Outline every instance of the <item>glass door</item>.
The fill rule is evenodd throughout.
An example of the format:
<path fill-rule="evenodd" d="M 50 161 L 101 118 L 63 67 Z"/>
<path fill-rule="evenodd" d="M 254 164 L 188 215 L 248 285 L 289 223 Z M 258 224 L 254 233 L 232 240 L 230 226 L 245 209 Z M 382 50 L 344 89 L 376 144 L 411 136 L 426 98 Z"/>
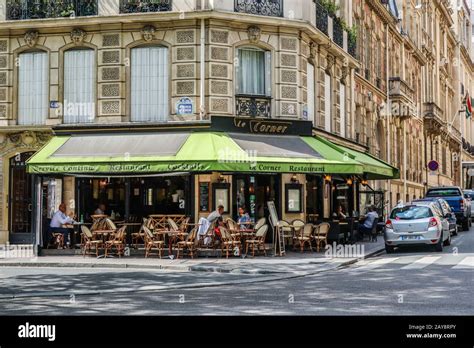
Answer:
<path fill-rule="evenodd" d="M 32 213 L 33 209 L 32 202 L 32 176 L 26 172 L 26 162 L 35 152 L 27 152 L 16 155 L 10 159 L 9 194 L 9 240 L 11 244 L 29 244 L 33 242 L 32 219 Z"/>

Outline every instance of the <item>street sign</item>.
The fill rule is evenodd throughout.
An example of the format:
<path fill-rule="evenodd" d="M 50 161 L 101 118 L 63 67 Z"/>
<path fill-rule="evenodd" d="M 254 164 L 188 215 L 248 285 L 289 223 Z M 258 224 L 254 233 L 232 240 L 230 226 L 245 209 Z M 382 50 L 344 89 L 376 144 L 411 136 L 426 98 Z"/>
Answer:
<path fill-rule="evenodd" d="M 193 103 L 191 99 L 187 97 L 183 97 L 177 102 L 176 107 L 176 113 L 179 115 L 186 115 L 193 114 Z"/>
<path fill-rule="evenodd" d="M 428 164 L 428 169 L 432 171 L 437 171 L 439 168 L 439 163 L 436 161 L 435 160 L 431 160 Z"/>

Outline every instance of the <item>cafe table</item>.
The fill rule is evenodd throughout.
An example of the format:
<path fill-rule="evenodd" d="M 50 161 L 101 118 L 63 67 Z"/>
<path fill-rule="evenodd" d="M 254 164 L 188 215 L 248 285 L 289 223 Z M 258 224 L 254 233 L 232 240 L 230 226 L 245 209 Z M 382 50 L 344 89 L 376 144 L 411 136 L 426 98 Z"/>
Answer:
<path fill-rule="evenodd" d="M 70 229 L 72 230 L 71 247 L 71 248 L 75 248 L 75 247 L 77 240 L 76 235 L 81 233 L 80 228 L 80 226 L 91 226 L 92 224 L 93 223 L 75 222 L 71 224 L 66 224 L 62 226 L 65 228 Z"/>
<path fill-rule="evenodd" d="M 172 255 L 173 253 L 172 247 L 174 242 L 181 236 L 187 237 L 188 233 L 180 231 L 158 230 L 160 231 L 153 231 L 153 234 L 158 235 L 163 235 L 165 238 L 167 235 L 168 239 L 169 255 Z"/>

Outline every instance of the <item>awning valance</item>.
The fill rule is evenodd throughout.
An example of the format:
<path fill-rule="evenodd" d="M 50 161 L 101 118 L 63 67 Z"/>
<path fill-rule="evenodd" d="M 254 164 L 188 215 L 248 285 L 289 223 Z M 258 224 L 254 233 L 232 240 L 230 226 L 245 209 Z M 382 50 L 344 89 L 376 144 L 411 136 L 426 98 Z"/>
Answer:
<path fill-rule="evenodd" d="M 56 136 L 27 162 L 29 173 L 44 174 L 131 174 L 173 172 L 207 172 L 212 171 L 266 173 L 304 173 L 363 174 L 363 165 L 350 156 L 319 138 L 306 136 L 239 135 L 220 132 L 185 132 L 172 135 L 168 133 L 113 134 Z"/>

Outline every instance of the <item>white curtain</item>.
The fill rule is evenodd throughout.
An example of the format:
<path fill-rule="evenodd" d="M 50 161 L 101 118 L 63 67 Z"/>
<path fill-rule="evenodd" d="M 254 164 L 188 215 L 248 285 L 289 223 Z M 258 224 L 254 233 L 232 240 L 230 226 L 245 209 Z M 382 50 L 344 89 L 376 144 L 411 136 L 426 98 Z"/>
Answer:
<path fill-rule="evenodd" d="M 308 119 L 312 121 L 314 126 L 315 124 L 316 126 L 315 117 L 315 83 L 314 74 L 315 72 L 314 65 L 310 63 L 308 63 L 307 68 L 307 97 L 308 101 L 307 102 L 308 106 L 307 107 Z"/>
<path fill-rule="evenodd" d="M 346 88 L 345 84 L 339 83 L 340 93 L 340 135 L 343 137 L 347 136 L 346 135 Z"/>
<path fill-rule="evenodd" d="M 239 85 L 238 88 L 239 94 L 254 95 L 266 95 L 265 82 L 267 78 L 266 74 L 265 63 L 266 60 L 265 51 L 248 48 L 243 49 L 239 49 L 239 72 L 238 81 Z"/>
<path fill-rule="evenodd" d="M 325 76 L 325 126 L 325 130 L 329 132 L 331 131 L 332 117 L 332 93 L 331 88 L 332 90 L 331 81 L 331 77 L 330 75 L 326 73 Z"/>
<path fill-rule="evenodd" d="M 89 123 L 94 121 L 96 108 L 95 105 L 96 100 L 95 91 L 95 52 L 91 49 L 83 50 L 70 50 L 65 52 L 64 57 L 64 88 L 63 117 L 64 123 Z"/>
<path fill-rule="evenodd" d="M 48 95 L 49 83 L 48 54 L 44 52 L 28 52 L 19 55 L 19 66 L 18 105 L 18 124 L 23 125 L 37 125 L 44 124 L 48 114 L 49 108 Z"/>
<path fill-rule="evenodd" d="M 169 86 L 168 49 L 165 47 L 140 47 L 131 50 L 131 120 L 140 122 L 153 121 L 166 121 L 169 114 Z"/>

